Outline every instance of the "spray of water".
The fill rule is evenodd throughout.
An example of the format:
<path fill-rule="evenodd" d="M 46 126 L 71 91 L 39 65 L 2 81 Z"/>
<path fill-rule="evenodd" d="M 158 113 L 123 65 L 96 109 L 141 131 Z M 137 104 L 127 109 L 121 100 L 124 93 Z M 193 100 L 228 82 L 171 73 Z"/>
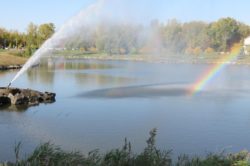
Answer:
<path fill-rule="evenodd" d="M 64 24 L 57 32 L 40 47 L 10 82 L 9 86 L 39 60 L 42 56 L 47 54 L 56 48 L 80 48 L 83 46 L 76 42 L 86 43 L 92 46 L 95 45 L 96 50 L 99 42 L 100 50 L 105 50 L 106 53 L 111 54 L 120 53 L 120 48 L 122 48 L 125 53 L 131 53 L 135 50 L 139 50 L 143 53 L 149 53 L 154 56 L 159 55 L 163 49 L 162 35 L 160 35 L 161 31 L 161 24 L 154 18 L 162 18 L 163 14 L 168 7 L 168 2 L 163 2 L 160 0 L 140 2 L 141 1 L 127 0 L 96 0 L 98 1 L 87 8 L 81 11 Z M 174 44 L 164 43 L 164 47 L 177 47 L 182 46 L 178 39 Z M 152 12 L 152 9 L 148 6 L 156 8 L 158 12 Z M 98 36 L 97 41 L 94 35 Z M 171 25 L 167 26 L 171 29 Z"/>
<path fill-rule="evenodd" d="M 144 24 L 146 21 L 145 17 L 146 13 L 152 12 L 144 9 L 143 5 L 134 5 L 134 0 L 125 0 L 127 1 L 119 0 L 98 0 L 97 2 L 91 5 L 87 8 L 81 11 L 75 16 L 68 21 L 49 39 L 40 47 L 26 63 L 10 82 L 9 86 L 19 77 L 24 73 L 39 60 L 42 56 L 47 54 L 55 48 L 59 47 L 63 47 L 72 40 L 73 42 L 80 38 L 85 38 L 85 40 L 89 40 L 88 35 L 91 39 L 91 35 L 99 29 L 99 32 L 107 36 L 112 36 L 112 27 L 123 25 L 121 27 L 125 25 L 125 24 L 129 25 Z M 138 30 L 141 32 L 136 34 L 137 35 L 136 40 L 140 42 L 146 41 L 148 37 L 148 39 L 153 39 L 150 45 L 154 43 L 158 43 L 156 38 L 150 36 L 152 30 L 145 30 Z M 119 39 L 119 35 L 114 38 Z M 149 21 L 153 18 L 148 18 Z M 136 36 L 133 33 L 132 36 Z"/>
<path fill-rule="evenodd" d="M 83 26 L 89 25 L 93 24 L 99 20 L 97 19 L 101 19 L 100 12 L 102 11 L 105 0 L 99 0 L 98 2 L 90 6 L 86 9 L 80 12 L 63 25 L 51 38 L 44 42 L 44 43 L 24 65 L 11 81 L 8 86 L 8 87 L 19 77 L 24 73 L 32 66 L 36 63 L 37 63 L 40 58 L 44 55 L 48 53 L 54 48 L 58 46 L 62 43 L 66 41 L 69 36 L 74 34 L 75 30 L 79 29 Z"/>

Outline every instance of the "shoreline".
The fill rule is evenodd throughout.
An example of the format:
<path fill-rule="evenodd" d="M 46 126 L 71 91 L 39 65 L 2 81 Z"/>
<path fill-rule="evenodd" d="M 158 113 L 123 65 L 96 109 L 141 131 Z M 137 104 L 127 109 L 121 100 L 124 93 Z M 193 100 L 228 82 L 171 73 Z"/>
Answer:
<path fill-rule="evenodd" d="M 159 57 L 153 58 L 149 56 L 129 56 L 115 55 L 111 56 L 103 55 L 93 55 L 89 56 L 83 55 L 70 55 L 68 56 L 62 56 L 66 59 L 70 60 L 75 59 L 97 60 L 104 61 L 124 61 L 141 62 L 152 63 L 171 64 L 202 64 L 213 65 L 220 64 L 235 65 L 239 65 L 250 66 L 250 61 L 245 61 L 247 62 L 237 60 L 232 62 L 224 62 L 214 59 L 205 59 L 207 58 L 201 59 L 196 58 L 184 59 L 184 60 L 173 58 Z M 16 64 L 0 65 L 0 71 L 13 70 L 21 69 L 25 63 L 21 64 Z M 60 56 L 55 56 L 51 58 L 60 58 L 61 56 Z M 38 65 L 33 65 L 36 66 Z"/>
<path fill-rule="evenodd" d="M 72 55 L 74 56 L 64 56 L 65 58 L 69 60 L 76 59 L 96 60 L 107 61 L 129 61 L 140 62 L 155 63 L 174 64 L 204 64 L 213 65 L 220 64 L 235 65 L 241 65 L 250 66 L 250 61 L 245 61 L 247 62 L 237 60 L 232 62 L 224 62 L 218 59 L 219 60 L 213 59 L 200 59 L 196 58 L 196 59 L 183 60 L 171 58 L 155 58 L 144 56 L 146 57 L 138 56 L 115 56 L 104 56 L 106 55 L 100 56 L 84 56 L 86 55 L 80 56 L 76 56 Z"/>
<path fill-rule="evenodd" d="M 13 70 L 17 69 L 21 69 L 23 65 L 0 65 L 0 71 Z"/>

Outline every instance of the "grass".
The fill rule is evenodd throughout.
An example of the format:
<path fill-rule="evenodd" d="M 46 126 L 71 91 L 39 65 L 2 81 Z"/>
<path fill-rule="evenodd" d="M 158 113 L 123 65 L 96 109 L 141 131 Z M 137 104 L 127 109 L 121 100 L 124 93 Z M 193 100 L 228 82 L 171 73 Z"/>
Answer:
<path fill-rule="evenodd" d="M 11 51 L 5 51 L 1 50 L 0 53 L 0 66 L 18 65 L 20 65 L 24 64 L 27 60 L 27 58 L 23 57 L 17 56 L 15 52 Z"/>
<path fill-rule="evenodd" d="M 5 166 L 72 166 L 137 166 L 250 166 L 249 158 L 249 154 L 247 151 L 243 151 L 236 154 L 224 154 L 223 152 L 218 154 L 209 154 L 204 157 L 190 157 L 187 155 L 180 155 L 175 162 L 172 158 L 172 150 L 161 150 L 156 147 L 156 129 L 154 129 L 149 132 L 150 135 L 147 141 L 146 140 L 147 145 L 141 153 L 137 154 L 133 153 L 131 145 L 126 138 L 124 144 L 121 148 L 114 149 L 104 154 L 100 154 L 98 150 L 94 150 L 85 155 L 79 152 L 64 152 L 61 148 L 50 143 L 46 143 L 41 145 L 34 150 L 32 154 L 25 159 L 19 159 L 20 143 L 16 145 L 15 150 L 16 161 L 12 163 L 10 162 L 0 164 Z"/>

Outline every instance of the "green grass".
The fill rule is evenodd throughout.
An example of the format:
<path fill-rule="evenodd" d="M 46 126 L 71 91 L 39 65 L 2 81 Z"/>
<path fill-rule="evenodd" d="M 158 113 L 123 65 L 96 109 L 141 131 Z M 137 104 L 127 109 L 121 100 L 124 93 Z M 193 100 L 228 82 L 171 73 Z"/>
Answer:
<path fill-rule="evenodd" d="M 150 130 L 150 135 L 147 141 L 146 140 L 147 145 L 141 153 L 137 154 L 133 153 L 131 143 L 125 139 L 124 145 L 120 148 L 114 149 L 102 155 L 98 150 L 94 150 L 85 155 L 79 152 L 64 152 L 61 148 L 50 143 L 46 143 L 39 146 L 25 159 L 20 159 L 19 154 L 21 145 L 20 143 L 16 145 L 15 150 L 16 161 L 12 163 L 2 163 L 2 165 L 11 166 L 72 166 L 137 166 L 250 166 L 249 158 L 249 154 L 247 151 L 243 151 L 236 154 L 224 154 L 226 153 L 213 154 L 211 153 L 204 157 L 190 157 L 187 155 L 180 155 L 174 162 L 172 155 L 172 150 L 161 150 L 156 147 L 156 129 Z"/>

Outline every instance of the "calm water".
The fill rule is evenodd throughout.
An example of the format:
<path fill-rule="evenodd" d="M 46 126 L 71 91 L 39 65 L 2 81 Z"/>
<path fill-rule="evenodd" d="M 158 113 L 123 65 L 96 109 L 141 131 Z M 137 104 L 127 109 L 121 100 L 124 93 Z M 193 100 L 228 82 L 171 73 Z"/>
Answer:
<path fill-rule="evenodd" d="M 149 130 L 156 127 L 158 130 L 157 145 L 164 149 L 173 149 L 175 154 L 183 153 L 194 154 L 203 154 L 207 152 L 218 152 L 224 149 L 234 152 L 244 149 L 250 150 L 250 92 L 250 66 L 229 66 L 200 93 L 193 96 L 186 95 L 186 91 L 191 83 L 195 81 L 202 73 L 208 69 L 209 65 L 173 64 L 159 64 L 138 62 L 82 60 L 74 60 L 62 61 L 55 62 L 33 69 L 14 82 L 13 86 L 55 92 L 57 93 L 56 102 L 52 104 L 38 106 L 21 110 L 14 107 L 2 108 L 0 112 L 0 160 L 13 160 L 15 143 L 21 141 L 23 145 L 21 150 L 25 154 L 29 154 L 38 144 L 49 141 L 61 146 L 67 150 L 78 150 L 85 152 L 98 148 L 104 151 L 121 146 L 125 137 L 130 140 L 135 151 L 140 151 L 145 145 Z M 0 86 L 6 86 L 17 71 L 0 72 Z"/>

